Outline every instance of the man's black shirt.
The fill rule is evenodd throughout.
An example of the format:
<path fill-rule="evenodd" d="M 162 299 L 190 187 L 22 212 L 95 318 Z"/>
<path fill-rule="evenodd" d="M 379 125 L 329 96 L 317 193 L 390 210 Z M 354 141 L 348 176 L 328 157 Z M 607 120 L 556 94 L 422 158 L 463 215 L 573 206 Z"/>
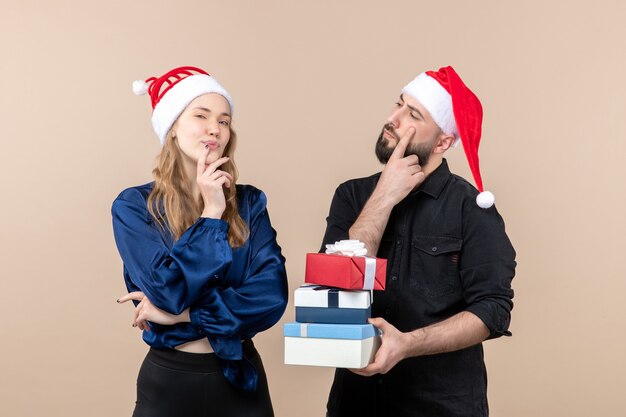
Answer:
<path fill-rule="evenodd" d="M 402 332 L 411 331 L 446 319 L 462 311 L 472 312 L 482 320 L 489 329 L 491 338 L 510 334 L 508 330 L 513 294 L 511 283 L 515 268 L 515 252 L 505 232 L 504 223 L 494 206 L 485 210 L 476 205 L 477 190 L 461 177 L 451 174 L 445 160 L 423 183 L 392 210 L 387 227 L 382 237 L 377 256 L 388 260 L 386 291 L 374 291 L 372 317 L 383 317 Z M 328 404 L 329 416 L 488 416 L 486 393 L 486 375 L 481 344 L 459 351 L 435 355 L 411 358 L 402 361 L 385 375 L 362 377 L 345 370 L 337 369 Z M 342 183 L 336 190 L 327 220 L 327 227 L 322 246 L 348 237 L 348 233 L 374 189 L 381 174 Z"/>

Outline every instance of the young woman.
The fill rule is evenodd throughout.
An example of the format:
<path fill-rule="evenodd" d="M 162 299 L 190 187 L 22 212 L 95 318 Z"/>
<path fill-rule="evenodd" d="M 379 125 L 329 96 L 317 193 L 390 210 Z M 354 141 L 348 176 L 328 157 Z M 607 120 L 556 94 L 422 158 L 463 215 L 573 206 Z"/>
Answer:
<path fill-rule="evenodd" d="M 274 325 L 283 314 L 287 300 L 287 283 L 283 257 L 267 213 L 265 195 L 253 186 L 236 184 L 237 172 L 233 159 L 237 136 L 232 127 L 233 105 L 230 95 L 215 79 L 199 68 L 179 67 L 161 76 L 133 83 L 135 94 L 149 93 L 153 105 L 152 125 L 163 146 L 153 172 L 155 182 L 126 189 L 115 200 L 112 207 L 113 226 L 116 243 L 124 264 L 124 278 L 129 293 L 117 302 L 135 301 L 133 324 L 143 331 L 143 339 L 151 347 L 141 367 L 138 378 L 135 417 L 196 416 L 272 416 L 273 412 L 263 365 L 251 339 L 257 333 Z"/>

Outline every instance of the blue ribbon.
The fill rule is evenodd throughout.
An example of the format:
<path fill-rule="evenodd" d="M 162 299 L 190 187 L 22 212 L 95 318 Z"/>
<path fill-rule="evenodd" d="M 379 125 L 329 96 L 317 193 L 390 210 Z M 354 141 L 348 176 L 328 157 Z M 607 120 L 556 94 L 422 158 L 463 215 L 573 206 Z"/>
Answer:
<path fill-rule="evenodd" d="M 328 296 L 328 307 L 334 308 L 338 308 L 338 302 L 339 290 L 335 289 L 329 289 Z"/>
<path fill-rule="evenodd" d="M 328 304 L 328 307 L 337 308 L 339 307 L 338 304 L 339 289 L 329 287 L 319 285 L 321 286 L 316 286 L 311 288 L 315 291 L 324 290 L 328 290 L 328 296 L 327 300 Z"/>

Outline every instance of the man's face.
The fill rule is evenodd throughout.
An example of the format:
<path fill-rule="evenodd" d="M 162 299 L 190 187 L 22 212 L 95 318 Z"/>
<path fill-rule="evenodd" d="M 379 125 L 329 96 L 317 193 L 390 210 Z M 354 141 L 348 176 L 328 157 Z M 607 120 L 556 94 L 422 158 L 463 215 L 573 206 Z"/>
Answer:
<path fill-rule="evenodd" d="M 415 130 L 413 137 L 407 147 L 405 156 L 412 154 L 418 156 L 420 166 L 426 166 L 439 137 L 442 133 L 428 112 L 419 102 L 408 95 L 402 94 L 397 102 L 380 134 L 376 144 L 376 155 L 381 163 L 387 163 L 401 137 L 405 135 L 409 127 L 413 127 Z"/>

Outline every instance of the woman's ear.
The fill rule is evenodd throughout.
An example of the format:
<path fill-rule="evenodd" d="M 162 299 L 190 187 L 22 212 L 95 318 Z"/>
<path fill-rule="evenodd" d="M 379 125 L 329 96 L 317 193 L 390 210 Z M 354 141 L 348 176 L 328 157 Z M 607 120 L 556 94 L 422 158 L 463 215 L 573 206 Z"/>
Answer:
<path fill-rule="evenodd" d="M 176 131 L 177 129 L 177 120 L 172 126 L 170 130 L 170 133 L 173 140 L 175 140 L 177 137 Z"/>

